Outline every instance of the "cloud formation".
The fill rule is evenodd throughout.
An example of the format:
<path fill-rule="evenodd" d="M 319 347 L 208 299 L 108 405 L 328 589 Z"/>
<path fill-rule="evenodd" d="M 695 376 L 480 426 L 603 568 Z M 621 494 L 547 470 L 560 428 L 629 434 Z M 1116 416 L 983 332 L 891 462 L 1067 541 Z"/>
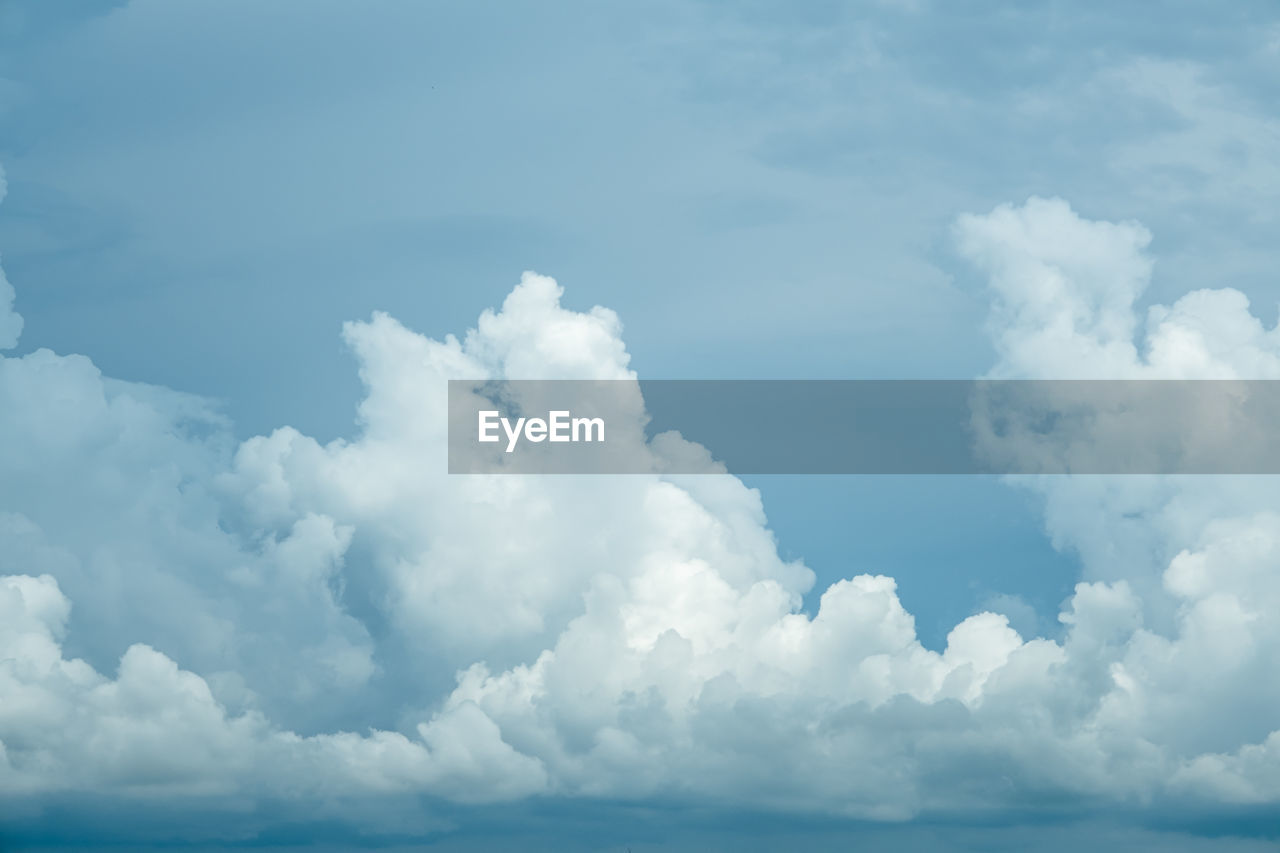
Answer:
<path fill-rule="evenodd" d="M 236 445 L 216 411 L 194 396 L 105 378 L 87 358 L 40 351 L 0 362 L 0 792 L 30 798 L 58 792 L 309 800 L 405 793 L 465 803 L 548 796 L 687 801 L 896 820 L 923 814 L 993 814 L 1062 803 L 1200 812 L 1280 803 L 1280 690 L 1268 667 L 1280 652 L 1280 508 L 1258 482 L 1087 479 L 1036 482 L 1055 541 L 1080 552 L 1086 575 L 1063 608 L 1061 638 L 1022 637 L 1001 613 L 981 612 L 953 627 L 942 652 L 924 648 L 889 576 L 856 575 L 826 588 L 812 616 L 800 609 L 813 572 L 780 558 L 758 494 L 733 477 L 448 477 L 444 472 L 446 378 L 619 378 L 632 376 L 616 314 L 565 310 L 554 280 L 527 272 L 503 304 L 463 337 L 432 341 L 382 314 L 344 328 L 366 389 L 356 438 L 323 444 L 287 426 Z M 1280 335 L 1257 322 L 1236 290 L 1197 291 L 1140 319 L 1134 307 L 1153 270 L 1141 225 L 1085 221 L 1060 200 L 1035 200 L 958 220 L 959 249 L 989 276 L 995 300 L 991 329 L 1001 357 L 992 375 L 1039 377 L 1272 376 L 1280 365 Z"/>

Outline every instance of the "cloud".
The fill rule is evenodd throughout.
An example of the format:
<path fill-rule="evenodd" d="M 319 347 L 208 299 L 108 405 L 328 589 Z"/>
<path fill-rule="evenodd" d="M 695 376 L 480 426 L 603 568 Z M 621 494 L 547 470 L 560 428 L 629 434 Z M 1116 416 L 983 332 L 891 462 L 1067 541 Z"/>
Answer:
<path fill-rule="evenodd" d="M 356 437 L 323 444 L 287 426 L 238 444 L 208 403 L 174 391 L 105 379 L 87 358 L 43 351 L 0 361 L 0 596 L 0 789 L 13 794 L 276 798 L 304 804 L 407 794 L 460 803 L 551 797 L 681 801 L 900 821 L 920 814 L 1001 816 L 1027 809 L 1107 807 L 1206 814 L 1237 805 L 1276 805 L 1276 691 L 1268 664 L 1280 651 L 1277 516 L 1256 484 L 1194 489 L 1173 481 L 1038 483 L 1056 540 L 1083 553 L 1086 576 L 1063 607 L 1060 640 L 1022 637 L 999 612 L 976 613 L 954 627 L 940 653 L 922 646 L 891 576 L 856 575 L 829 586 L 812 615 L 800 609 L 813 572 L 779 557 L 758 493 L 732 477 L 448 477 L 444 472 L 445 378 L 632 377 L 618 319 L 610 310 L 568 311 L 554 280 L 531 273 L 466 335 L 431 341 L 381 313 L 343 330 L 366 388 Z M 1271 368 L 1276 343 L 1234 291 L 1200 291 L 1148 314 L 1144 339 L 1134 306 L 1152 271 L 1142 226 L 1082 220 L 1064 201 L 1035 200 L 958 221 L 960 250 L 989 274 L 995 294 L 996 375 L 1224 375 Z"/>
<path fill-rule="evenodd" d="M 1138 598 L 1128 607 L 1142 626 L 1133 632 L 1110 674 L 1118 687 L 1107 699 L 1107 714 L 1134 718 L 1134 734 L 1190 755 L 1200 751 L 1234 750 L 1230 762 L 1206 756 L 1192 759 L 1177 779 L 1200 778 L 1211 767 L 1257 762 L 1271 741 L 1275 721 L 1267 709 L 1280 701 L 1263 672 L 1280 639 L 1269 613 L 1280 590 L 1274 532 L 1280 506 L 1268 477 L 1015 478 L 1044 497 L 1047 525 L 1058 546 L 1079 552 L 1086 577 L 1108 581 L 1106 588 L 1137 590 Z M 1024 207 L 1002 206 L 985 217 L 962 217 L 957 227 L 963 251 L 990 275 L 998 299 L 995 315 L 1002 356 L 992 375 L 1030 377 L 1187 379 L 1280 377 L 1280 329 L 1265 326 L 1250 312 L 1249 299 L 1236 289 L 1202 289 L 1184 295 L 1171 306 L 1152 305 L 1143 324 L 1134 304 L 1149 282 L 1152 266 L 1144 251 L 1150 236 L 1136 223 L 1117 226 L 1084 220 L 1060 200 L 1031 199 Z M 1249 788 L 1239 779 L 1233 797 L 1242 802 L 1275 798 L 1257 772 L 1248 777 L 1261 787 Z"/>
<path fill-rule="evenodd" d="M 1142 253 L 1152 236 L 1138 223 L 1116 224 L 1081 220 L 1064 200 L 1032 198 L 1023 206 L 1002 205 L 987 215 L 961 215 L 954 228 L 960 252 L 986 273 L 995 296 L 990 328 L 1002 360 L 996 371 L 1033 372 L 1039 378 L 1075 378 L 1062 371 L 1076 371 L 1109 378 L 1123 378 L 1134 358 L 1134 301 L 1148 283 L 1152 262 Z"/>
<path fill-rule="evenodd" d="M 1154 305 L 1148 309 L 1144 332 L 1135 303 L 1150 284 L 1154 264 L 1145 251 L 1152 236 L 1139 222 L 1111 223 L 1083 219 L 1063 200 L 1032 197 L 1023 206 L 1001 205 L 986 215 L 961 215 L 954 228 L 959 252 L 988 276 L 994 300 L 989 329 L 1001 358 L 989 375 L 1029 378 L 1159 378 L 1163 379 L 1242 378 L 1266 379 L 1280 376 L 1280 327 L 1265 328 L 1250 312 L 1248 296 L 1231 288 L 1196 290 L 1181 297 L 1172 306 Z"/>
<path fill-rule="evenodd" d="M 365 736 L 342 732 L 305 737 L 273 727 L 257 712 L 230 715 L 201 676 L 180 669 L 172 659 L 145 644 L 131 645 L 121 658 L 114 680 L 102 676 L 81 660 L 64 658 L 58 644 L 71 605 L 50 576 L 7 575 L 0 580 L 0 639 L 7 655 L 0 667 L 0 741 L 9 745 L 0 754 L 0 792 L 11 795 L 70 790 L 179 799 L 210 795 L 315 798 L 358 792 L 379 794 L 438 789 L 463 802 L 519 797 L 542 789 L 544 780 L 536 760 L 516 755 L 495 738 L 490 721 L 465 707 L 437 718 L 413 741 L 396 732 L 374 731 Z"/>

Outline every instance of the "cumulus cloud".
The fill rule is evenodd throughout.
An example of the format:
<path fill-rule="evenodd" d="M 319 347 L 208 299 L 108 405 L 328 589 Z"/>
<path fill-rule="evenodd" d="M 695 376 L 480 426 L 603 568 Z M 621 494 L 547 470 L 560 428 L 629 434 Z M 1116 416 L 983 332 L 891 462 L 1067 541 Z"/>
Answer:
<path fill-rule="evenodd" d="M 1068 478 L 1010 478 L 1041 494 L 1054 543 L 1080 553 L 1085 576 L 1105 582 L 1101 588 L 1139 594 L 1128 607 L 1141 627 L 1132 633 L 1110 673 L 1117 687 L 1107 698 L 1109 716 L 1132 718 L 1133 734 L 1192 757 L 1176 775 L 1179 785 L 1216 790 L 1225 798 L 1243 803 L 1275 798 L 1258 766 L 1274 742 L 1276 694 L 1266 666 L 1280 651 L 1272 612 L 1280 586 L 1280 558 L 1273 550 L 1279 504 L 1269 477 Z M 1252 313 L 1247 295 L 1230 288 L 1196 290 L 1169 305 L 1152 305 L 1143 318 L 1134 305 L 1149 283 L 1154 267 L 1144 251 L 1151 237 L 1138 223 L 1096 223 L 1078 216 L 1064 200 L 1032 199 L 1020 208 L 1005 204 L 986 216 L 961 216 L 956 229 L 961 251 L 989 275 L 996 298 L 992 328 L 1002 357 L 991 375 L 1035 378 L 1280 379 L 1280 327 L 1267 327 Z"/>
<path fill-rule="evenodd" d="M 985 215 L 961 215 L 954 229 L 959 252 L 987 275 L 994 299 L 989 328 L 1001 358 L 989 375 L 996 377 L 1071 379 L 1148 378 L 1152 379 L 1273 378 L 1280 376 L 1280 330 L 1265 327 L 1251 312 L 1247 295 L 1231 288 L 1203 289 L 1188 293 L 1171 306 L 1155 305 L 1148 310 L 1144 331 L 1136 302 L 1149 285 L 1155 264 L 1145 251 L 1152 236 L 1141 224 L 1092 221 L 1079 216 L 1065 200 L 1031 198 L 1023 206 L 1002 205 Z"/>
<path fill-rule="evenodd" d="M 1002 205 L 985 215 L 960 216 L 954 230 L 960 252 L 989 277 L 993 300 L 990 331 L 1000 357 L 988 375 L 1001 378 L 1060 379 L 1280 379 L 1280 330 L 1263 324 L 1251 311 L 1248 296 L 1232 288 L 1204 289 L 1185 294 L 1170 306 L 1154 304 L 1143 314 L 1136 305 L 1149 284 L 1155 267 L 1146 250 L 1151 235 L 1140 224 L 1096 222 L 1080 217 L 1064 200 L 1031 198 L 1024 206 Z M 1080 553 L 1087 579 L 1128 580 L 1141 589 L 1151 617 L 1171 629 L 1175 603 L 1163 595 L 1159 578 L 1177 552 L 1195 545 L 1201 532 L 1215 519 L 1280 507 L 1269 495 L 1274 491 L 1267 477 L 1076 477 L 1018 481 L 1042 494 L 1047 527 L 1056 544 Z M 1212 413 L 1185 412 L 1179 417 L 1211 417 Z"/>
<path fill-rule="evenodd" d="M 1208 812 L 1222 805 L 1277 802 L 1276 689 L 1266 667 L 1280 651 L 1277 518 L 1254 483 L 1198 491 L 1171 481 L 1038 483 L 1057 542 L 1081 551 L 1087 574 L 1063 607 L 1061 639 L 1021 636 L 999 612 L 979 612 L 953 627 L 941 652 L 923 647 L 891 577 L 859 575 L 829 586 L 812 616 L 800 609 L 813 572 L 779 557 L 758 493 L 732 477 L 450 477 L 444 473 L 446 378 L 631 378 L 619 320 L 610 310 L 567 311 L 554 280 L 531 273 L 465 336 L 433 341 L 380 314 L 344 328 L 366 389 L 356 437 L 323 444 L 289 427 L 236 444 L 215 410 L 186 394 L 105 379 L 88 359 L 41 351 L 0 362 L 0 790 L 267 796 L 301 799 L 401 792 L 473 803 L 538 795 L 635 799 L 655 796 L 882 819 L 960 812 L 990 813 L 1053 802 L 1178 803 Z M 989 274 L 996 302 L 991 326 L 1001 355 L 994 376 L 1258 375 L 1277 365 L 1277 332 L 1261 327 L 1235 291 L 1199 291 L 1139 319 L 1134 307 L 1153 270 L 1141 225 L 1088 222 L 1061 201 L 1034 200 L 958 221 L 960 249 Z"/>

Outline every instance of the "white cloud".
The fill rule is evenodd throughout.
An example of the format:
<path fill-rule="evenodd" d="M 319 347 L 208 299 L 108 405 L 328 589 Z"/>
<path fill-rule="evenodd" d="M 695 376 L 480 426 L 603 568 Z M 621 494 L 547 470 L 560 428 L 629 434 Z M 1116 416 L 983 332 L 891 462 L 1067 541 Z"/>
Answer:
<path fill-rule="evenodd" d="M 461 339 L 429 340 L 382 314 L 345 328 L 367 389 L 357 438 L 323 445 L 288 427 L 234 446 L 223 423 L 199 399 L 103 378 L 86 358 L 41 352 L 0 362 L 0 650 L 0 790 L 314 797 L 419 792 L 465 802 L 547 795 L 633 798 L 651 795 L 887 819 L 964 809 L 997 812 L 1046 797 L 1086 797 L 1116 803 L 1274 803 L 1278 791 L 1273 710 L 1280 701 L 1266 668 L 1279 652 L 1276 520 L 1256 483 L 1195 490 L 1176 482 L 1074 481 L 1043 486 L 1052 533 L 1084 556 L 1087 576 L 1064 607 L 1062 641 L 1023 638 L 998 613 L 977 613 L 954 627 L 941 654 L 922 647 L 891 577 L 860 575 L 830 586 L 812 617 L 798 609 L 814 578 L 805 566 L 780 560 L 758 494 L 733 477 L 449 477 L 443 473 L 447 377 L 631 377 L 616 315 L 564 310 L 554 281 L 528 273 L 502 306 Z M 1083 221 L 1063 201 L 1035 201 L 959 221 L 961 249 L 989 272 L 997 295 L 998 376 L 1230 375 L 1272 370 L 1277 342 L 1233 291 L 1199 292 L 1149 314 L 1144 340 L 1133 307 L 1151 272 L 1143 227 Z"/>
<path fill-rule="evenodd" d="M 1080 219 L 1064 200 L 1031 198 L 1022 208 L 1004 204 L 988 214 L 960 216 L 955 229 L 960 252 L 987 273 L 995 296 L 990 328 L 1002 360 L 992 375 L 1017 372 L 1043 378 L 1076 378 L 1085 376 L 1123 378 L 1134 358 L 1134 301 L 1147 284 L 1152 264 L 1142 251 L 1150 241 L 1149 231 L 1135 223 L 1114 224 Z"/>

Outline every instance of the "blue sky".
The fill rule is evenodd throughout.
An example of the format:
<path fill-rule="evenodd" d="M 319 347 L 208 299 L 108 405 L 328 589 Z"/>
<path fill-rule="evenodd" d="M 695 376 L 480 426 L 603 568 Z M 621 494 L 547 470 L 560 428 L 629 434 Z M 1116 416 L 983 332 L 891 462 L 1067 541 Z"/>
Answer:
<path fill-rule="evenodd" d="M 967 744 L 882 814 L 804 789 L 724 783 L 733 772 L 707 759 L 699 791 L 668 781 L 674 765 L 612 757 L 593 771 L 539 751 L 545 733 L 504 706 L 500 694 L 546 651 L 566 659 L 613 588 L 594 577 L 589 538 L 511 519 L 509 552 L 488 544 L 478 517 L 451 514 L 457 485 L 357 479 L 389 445 L 412 471 L 411 425 L 431 420 L 402 390 L 466 364 L 494 372 L 630 369 L 647 378 L 918 378 L 1125 373 L 1271 375 L 1280 286 L 1274 237 L 1280 203 L 1280 16 L 1273 3 L 945 3 L 936 1 L 656 3 L 23 2 L 0 2 L 0 254 L 24 328 L 5 363 L 0 462 L 0 575 L 54 578 L 58 589 L 19 584 L 30 631 L 109 680 L 137 643 L 204 681 L 233 745 L 260 712 L 271 735 L 396 732 L 436 755 L 465 732 L 502 732 L 492 765 L 434 770 L 381 807 L 356 785 L 337 820 L 363 838 L 431 838 L 466 849 L 497 849 L 491 807 L 558 849 L 564 840 L 610 850 L 591 822 L 697 800 L 664 839 L 680 850 L 742 836 L 742 809 L 780 814 L 775 830 L 882 842 L 893 831 L 935 850 L 934 827 L 960 819 L 954 845 L 1022 847 L 1043 822 L 1066 820 L 1080 847 L 1096 838 L 1198 849 L 1225 832 L 1251 850 L 1278 801 L 1262 781 L 1229 807 L 1193 786 L 1153 795 L 1144 783 L 1085 797 L 1081 781 L 1039 780 L 1031 798 L 974 818 L 973 800 L 936 794 L 962 755 L 975 762 L 972 792 L 1018 774 L 979 742 L 998 715 L 954 736 Z M 925 651 L 942 654 L 956 625 L 991 610 L 1026 641 L 1040 636 L 1077 662 L 1107 657 L 1071 640 L 1082 580 L 1138 602 L 1140 626 L 1191 646 L 1204 588 L 1170 565 L 1185 550 L 1209 565 L 1254 565 L 1221 542 L 1222 531 L 1271 511 L 1266 483 L 1013 485 L 987 478 L 757 478 L 765 522 L 745 491 L 707 489 L 655 530 L 720 522 L 731 544 L 700 533 L 665 545 L 671 565 L 707 564 L 747 601 L 753 584 L 776 580 L 796 611 L 816 616 L 828 591 L 857 575 L 888 575 Z M 1255 715 L 1238 721 L 1217 706 L 1159 714 L 1122 730 L 1127 743 L 1157 743 L 1190 779 L 1202 753 L 1234 757 L 1278 728 L 1265 695 L 1222 684 L 1204 690 Z M 104 814 L 99 794 L 132 780 L 107 760 L 102 773 L 71 783 L 14 784 L 16 838 L 53 840 L 50 814 Z M 555 487 L 538 501 L 595 520 L 626 544 L 650 528 L 618 529 L 608 512 L 650 511 L 657 499 L 601 486 L 599 495 Z M 276 806 L 282 790 L 267 783 L 239 795 L 270 839 L 315 842 L 306 799 Z M 701 655 L 699 628 L 644 610 L 654 557 L 637 545 L 622 613 L 670 624 Z M 464 333 L 506 300 L 527 269 L 555 278 L 561 297 L 535 283 L 460 355 L 426 342 Z M 734 670 L 752 701 L 855 702 L 806 687 L 755 686 Z M 455 719 L 455 672 L 483 662 L 495 677 Z M 684 689 L 640 680 L 617 719 L 665 718 L 642 698 Z M 217 824 L 235 796 L 219 788 L 207 809 L 164 799 L 167 809 Z M 452 789 L 504 791 L 496 779 L 518 780 L 497 806 L 455 805 Z M 1039 334 L 1056 316 L 1078 324 L 1073 350 Z M 553 319 L 581 336 L 558 355 L 540 337 Z M 585 720 L 546 712 L 572 755 Z M 1132 358 L 1107 348 L 1116 321 L 1137 345 Z M 1228 720 L 1251 740 L 1196 738 Z M 515 628 L 475 631 L 449 609 Z M 504 572 L 553 573 L 547 584 L 508 581 Z M 619 329 L 587 312 L 598 304 L 618 313 Z M 970 712 L 979 694 L 940 691 Z M 1227 568 L 1224 583 L 1267 597 Z M 1069 701 L 1045 687 L 1046 715 Z M 136 672 L 169 671 L 139 652 Z M 1227 287 L 1249 299 L 1189 296 Z M 776 750 L 802 755 L 779 728 Z M 828 750 L 859 767 L 866 752 Z"/>

